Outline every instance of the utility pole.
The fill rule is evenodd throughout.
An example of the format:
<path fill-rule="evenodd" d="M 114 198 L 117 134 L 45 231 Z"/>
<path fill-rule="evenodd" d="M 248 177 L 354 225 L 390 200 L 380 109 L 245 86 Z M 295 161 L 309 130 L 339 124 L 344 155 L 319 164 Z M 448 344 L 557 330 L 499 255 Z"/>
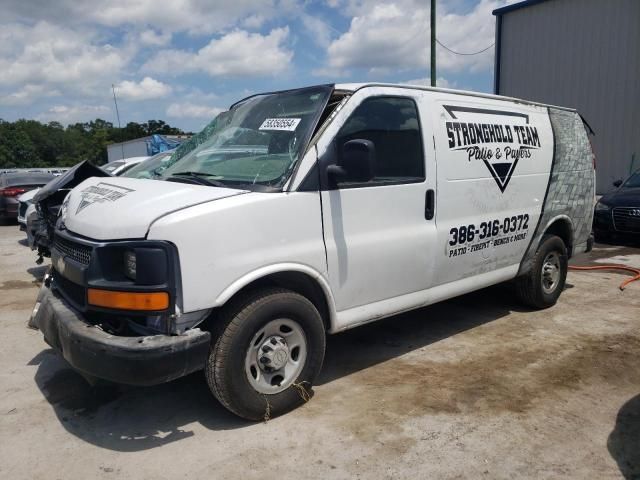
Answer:
<path fill-rule="evenodd" d="M 430 78 L 431 86 L 434 87 L 436 86 L 436 0 L 431 0 L 430 15 L 430 32 L 431 36 L 430 61 Z"/>
<path fill-rule="evenodd" d="M 117 102 L 115 90 L 115 86 L 116 85 L 112 84 L 112 89 L 114 101 L 116 112 L 119 130 L 121 130 L 121 126 L 118 107 Z M 124 159 L 124 146 L 122 141 L 121 144 L 122 159 Z"/>

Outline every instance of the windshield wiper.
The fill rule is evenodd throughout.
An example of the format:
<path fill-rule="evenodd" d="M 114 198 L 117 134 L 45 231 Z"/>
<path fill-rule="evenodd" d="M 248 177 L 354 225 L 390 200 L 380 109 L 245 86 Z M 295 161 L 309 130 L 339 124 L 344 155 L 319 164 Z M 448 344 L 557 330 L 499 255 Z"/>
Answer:
<path fill-rule="evenodd" d="M 180 172 L 172 173 L 171 176 L 182 177 L 189 178 L 195 182 L 203 185 L 219 187 L 228 188 L 228 186 L 223 182 L 215 180 L 211 180 L 205 177 L 215 176 L 213 175 L 201 172 L 189 171 L 184 172 Z"/>

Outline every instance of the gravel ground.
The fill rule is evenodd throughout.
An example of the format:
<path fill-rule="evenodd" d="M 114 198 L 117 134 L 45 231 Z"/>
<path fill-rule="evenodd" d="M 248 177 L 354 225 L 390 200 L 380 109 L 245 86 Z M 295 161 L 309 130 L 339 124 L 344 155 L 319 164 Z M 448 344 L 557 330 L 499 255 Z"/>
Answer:
<path fill-rule="evenodd" d="M 623 293 L 617 288 L 625 276 L 608 272 L 570 272 L 567 287 L 556 307 L 536 313 L 520 307 L 507 286 L 499 286 L 330 337 L 325 364 L 312 401 L 296 411 L 265 423 L 249 424 L 226 412 L 209 393 L 201 373 L 162 386 L 146 388 L 120 387 L 92 388 L 45 344 L 40 333 L 25 328 L 45 268 L 34 265 L 35 256 L 23 243 L 24 234 L 12 225 L 0 227 L 0 476 L 4 479 L 148 478 L 154 480 L 184 478 L 333 478 L 640 478 L 640 281 L 630 285 Z M 640 266 L 640 248 L 601 246 L 578 263 L 615 261 Z"/>

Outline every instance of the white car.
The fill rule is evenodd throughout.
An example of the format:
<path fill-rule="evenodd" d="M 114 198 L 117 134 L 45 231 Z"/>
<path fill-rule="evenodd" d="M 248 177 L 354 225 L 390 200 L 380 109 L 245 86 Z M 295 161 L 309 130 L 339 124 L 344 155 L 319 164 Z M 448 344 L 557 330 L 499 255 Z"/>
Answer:
<path fill-rule="evenodd" d="M 33 204 L 33 198 L 39 190 L 39 188 L 35 188 L 37 189 L 30 190 L 23 194 L 17 199 L 19 203 L 17 220 L 19 224 L 19 228 L 24 231 L 26 230 L 27 218 L 27 210 L 29 206 Z"/>
<path fill-rule="evenodd" d="M 132 157 L 124 159 L 112 161 L 102 166 L 101 168 L 112 175 L 117 176 L 121 175 L 136 165 L 150 158 L 149 156 L 142 156 L 138 157 Z"/>
<path fill-rule="evenodd" d="M 590 250 L 595 178 L 590 142 L 579 114 L 573 110 L 485 94 L 401 85 L 349 84 L 320 86 L 251 96 L 237 103 L 173 154 L 159 181 L 119 177 L 87 179 L 72 190 L 62 207 L 51 251 L 52 271 L 39 295 L 33 319 L 49 345 L 58 350 L 71 365 L 86 374 L 116 382 L 144 385 L 163 383 L 203 369 L 212 392 L 225 408 L 244 418 L 259 420 L 286 412 L 305 402 L 323 363 L 327 335 L 513 279 L 517 296 L 527 305 L 539 309 L 554 306 L 564 288 L 569 257 Z"/>

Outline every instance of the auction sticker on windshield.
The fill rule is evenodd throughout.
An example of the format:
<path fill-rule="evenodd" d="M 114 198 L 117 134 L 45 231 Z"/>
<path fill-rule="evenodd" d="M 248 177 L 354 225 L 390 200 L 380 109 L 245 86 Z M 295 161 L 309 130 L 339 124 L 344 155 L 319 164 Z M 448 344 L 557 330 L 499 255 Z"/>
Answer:
<path fill-rule="evenodd" d="M 259 128 L 259 130 L 269 130 L 290 131 L 294 131 L 297 127 L 301 120 L 300 118 L 266 118 L 262 124 Z"/>

